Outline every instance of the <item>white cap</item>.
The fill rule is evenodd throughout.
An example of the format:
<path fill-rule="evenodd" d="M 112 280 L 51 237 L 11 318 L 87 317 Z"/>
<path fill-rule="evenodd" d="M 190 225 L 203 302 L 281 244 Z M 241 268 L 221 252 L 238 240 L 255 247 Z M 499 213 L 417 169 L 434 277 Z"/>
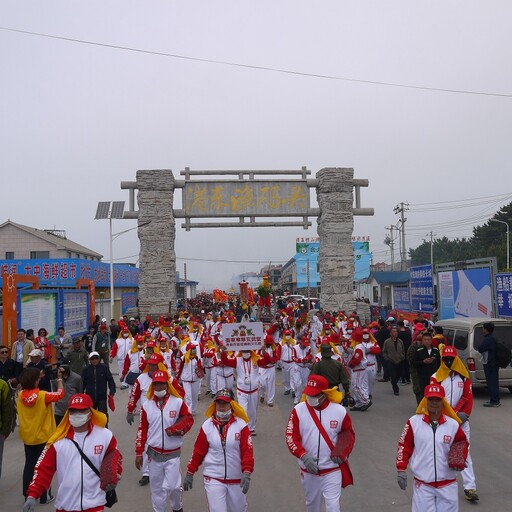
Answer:
<path fill-rule="evenodd" d="M 31 357 L 42 357 L 43 355 L 42 351 L 38 349 L 34 349 L 28 354 L 30 358 Z"/>
<path fill-rule="evenodd" d="M 134 317 L 130 317 L 129 321 L 135 321 L 136 319 Z"/>
<path fill-rule="evenodd" d="M 103 323 L 107 323 L 107 319 L 106 318 L 102 318 L 101 321 Z"/>
<path fill-rule="evenodd" d="M 99 357 L 99 353 L 95 351 L 92 351 L 89 355 L 89 359 L 90 359 L 95 356 Z"/>

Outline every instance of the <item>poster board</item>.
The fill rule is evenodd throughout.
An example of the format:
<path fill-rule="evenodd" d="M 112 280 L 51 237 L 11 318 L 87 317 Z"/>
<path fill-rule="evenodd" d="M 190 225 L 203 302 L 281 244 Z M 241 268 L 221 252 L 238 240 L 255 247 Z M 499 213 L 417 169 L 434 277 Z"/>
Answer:
<path fill-rule="evenodd" d="M 240 323 L 228 323 L 222 324 L 221 334 L 224 344 L 228 350 L 236 351 L 245 350 L 256 350 L 260 349 L 263 343 L 263 339 L 264 335 L 262 322 L 244 322 Z"/>

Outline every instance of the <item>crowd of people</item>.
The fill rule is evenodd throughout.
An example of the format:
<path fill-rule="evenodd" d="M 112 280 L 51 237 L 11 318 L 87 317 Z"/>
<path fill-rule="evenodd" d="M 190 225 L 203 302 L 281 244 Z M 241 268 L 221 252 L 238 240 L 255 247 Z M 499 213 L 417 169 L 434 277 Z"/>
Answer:
<path fill-rule="evenodd" d="M 390 318 L 363 325 L 356 313 L 330 313 L 319 310 L 310 316 L 291 305 L 278 311 L 266 329 L 261 347 L 234 351 L 224 342 L 222 325 L 237 321 L 235 313 L 226 309 L 205 310 L 195 317 L 184 310 L 173 317 L 124 318 L 109 322 L 99 319 L 82 339 L 71 339 L 62 328 L 51 343 L 43 327 L 32 341 L 21 328 L 10 350 L 0 346 L 0 472 L 3 440 L 13 430 L 8 388 L 18 389 L 17 410 L 20 437 L 26 449 L 22 491 L 26 499 L 24 512 L 34 510 L 35 500 L 45 503 L 54 499 L 50 485 L 54 472 L 60 477 L 56 507 L 63 511 L 86 510 L 99 511 L 111 497 L 123 467 L 114 436 L 108 428 L 108 416 L 117 387 L 109 365 L 117 362 L 120 387 L 130 391 L 125 421 L 133 425 L 138 406 L 140 417 L 135 444 L 135 463 L 140 472 L 139 485 L 149 485 L 154 512 L 166 511 L 168 502 L 174 512 L 183 511 L 183 492 L 193 488 L 195 472 L 203 465 L 203 482 L 210 511 L 245 511 L 254 463 L 252 439 L 256 434 L 258 406 L 274 407 L 276 390 L 276 369 L 280 369 L 285 394 L 294 400 L 285 435 L 290 453 L 297 458 L 308 512 L 320 511 L 324 501 L 327 511 L 340 510 L 341 489 L 353 483 L 348 460 L 356 439 L 349 412 L 365 413 L 372 405 L 375 380 L 390 382 L 395 395 L 400 395 L 400 385 L 411 384 L 418 404 L 417 413 L 407 423 L 398 445 L 397 482 L 404 490 L 408 484 L 405 471 L 409 464 L 415 479 L 413 510 L 457 510 L 457 483 L 453 471 L 462 471 L 464 493 L 469 502 L 479 500 L 469 449 L 469 420 L 473 404 L 469 373 L 452 346 L 447 345 L 442 331 L 420 317 L 411 325 L 405 320 Z M 183 482 L 180 470 L 181 445 L 194 422 L 203 384 L 213 400 L 197 436 Z M 71 488 L 60 478 L 67 456 L 82 468 L 82 486 Z M 101 439 L 102 453 L 95 453 L 95 438 Z M 433 461 L 435 472 L 424 470 L 429 459 Z M 82 508 L 73 508 L 79 499 Z M 492 334 L 492 323 L 486 329 Z M 434 444 L 428 439 L 434 433 Z"/>

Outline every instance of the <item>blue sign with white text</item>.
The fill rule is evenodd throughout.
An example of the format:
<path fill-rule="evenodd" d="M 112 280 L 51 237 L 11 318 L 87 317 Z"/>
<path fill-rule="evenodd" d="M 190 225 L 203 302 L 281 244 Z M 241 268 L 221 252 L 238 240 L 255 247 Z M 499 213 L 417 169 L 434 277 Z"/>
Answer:
<path fill-rule="evenodd" d="M 497 307 L 497 317 L 512 317 L 512 273 L 501 273 L 495 275 L 496 281 Z"/>
<path fill-rule="evenodd" d="M 433 274 L 431 265 L 421 265 L 423 266 L 411 267 L 410 272 L 410 294 L 412 311 L 433 313 L 434 309 L 434 304 L 435 300 L 434 295 Z"/>

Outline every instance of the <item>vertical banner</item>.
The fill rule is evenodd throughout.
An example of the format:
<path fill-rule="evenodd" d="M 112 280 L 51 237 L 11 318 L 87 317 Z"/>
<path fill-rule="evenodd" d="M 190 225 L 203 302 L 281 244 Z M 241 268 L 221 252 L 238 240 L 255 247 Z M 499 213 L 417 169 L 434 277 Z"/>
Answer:
<path fill-rule="evenodd" d="M 297 288 L 308 288 L 308 263 L 309 265 L 309 287 L 318 287 L 320 280 L 320 276 L 318 270 L 318 254 L 320 245 L 319 240 L 320 239 L 311 238 L 307 239 L 302 239 L 307 241 L 296 243 L 296 254 L 294 257 L 296 261 L 296 270 Z"/>
<path fill-rule="evenodd" d="M 434 295 L 433 274 L 431 265 L 423 265 L 410 268 L 410 298 L 412 311 L 432 313 L 434 310 L 434 305 L 435 299 Z"/>
<path fill-rule="evenodd" d="M 410 302 L 410 297 L 409 286 L 394 286 L 393 290 L 394 302 L 394 309 L 401 310 L 406 312 L 410 311 L 411 307 Z"/>
<path fill-rule="evenodd" d="M 369 241 L 354 241 L 352 242 L 354 253 L 354 281 L 358 281 L 365 278 L 369 277 L 372 254 L 369 248 Z"/>
<path fill-rule="evenodd" d="M 501 273 L 496 275 L 497 310 L 497 317 L 512 317 L 512 273 Z"/>

